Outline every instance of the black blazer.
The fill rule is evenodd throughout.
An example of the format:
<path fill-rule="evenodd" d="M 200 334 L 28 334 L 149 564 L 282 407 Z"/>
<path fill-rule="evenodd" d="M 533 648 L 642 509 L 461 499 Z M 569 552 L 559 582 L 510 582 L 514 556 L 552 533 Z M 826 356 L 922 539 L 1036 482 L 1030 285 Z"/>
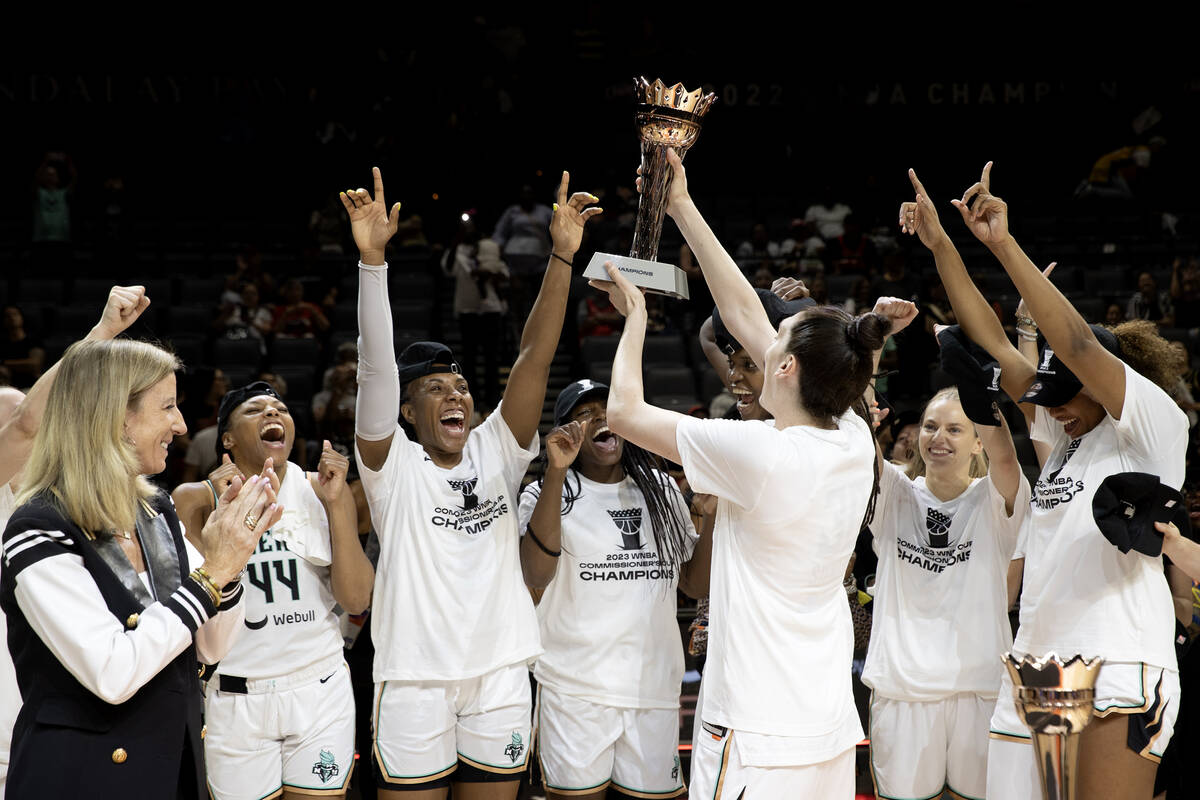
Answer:
<path fill-rule="evenodd" d="M 14 593 L 18 573 L 41 559 L 69 553 L 81 557 L 111 613 L 128 629 L 137 625 L 135 618 L 153 599 L 110 537 L 91 539 L 52 505 L 39 496 L 15 511 L 3 535 L 6 545 L 23 531 L 61 531 L 68 536 L 27 548 L 5 561 L 0 581 L 0 605 L 8 618 L 8 642 L 24 704 L 14 727 L 5 797 L 11 800 L 30 798 L 197 798 L 206 796 L 201 731 L 202 701 L 194 642 L 124 703 L 114 705 L 102 700 L 75 679 L 31 628 L 16 601 Z M 162 493 L 138 515 L 138 532 L 157 597 L 166 601 L 187 577 L 188 565 L 181 527 L 169 497 Z M 113 560 L 112 547 L 120 558 Z"/>

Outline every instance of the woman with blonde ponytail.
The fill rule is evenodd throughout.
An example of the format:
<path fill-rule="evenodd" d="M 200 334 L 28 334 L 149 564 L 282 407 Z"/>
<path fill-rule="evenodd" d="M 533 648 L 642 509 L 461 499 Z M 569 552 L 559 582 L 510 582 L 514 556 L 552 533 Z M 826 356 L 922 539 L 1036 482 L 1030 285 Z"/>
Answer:
<path fill-rule="evenodd" d="M 3 536 L 4 568 L 0 583 L 0 604 L 8 620 L 8 639 L 23 703 L 14 728 L 6 797 L 202 797 L 204 780 L 197 663 L 214 663 L 227 652 L 243 620 L 238 577 L 260 535 L 280 517 L 268 475 L 235 481 L 199 533 L 205 557 L 187 545 L 169 497 L 151 486 L 145 476 L 163 471 L 170 441 L 187 430 L 175 401 L 175 356 L 151 344 L 123 339 L 72 344 L 60 362 L 13 513 Z M 63 754 L 70 754 L 70 769 L 63 769 Z"/>

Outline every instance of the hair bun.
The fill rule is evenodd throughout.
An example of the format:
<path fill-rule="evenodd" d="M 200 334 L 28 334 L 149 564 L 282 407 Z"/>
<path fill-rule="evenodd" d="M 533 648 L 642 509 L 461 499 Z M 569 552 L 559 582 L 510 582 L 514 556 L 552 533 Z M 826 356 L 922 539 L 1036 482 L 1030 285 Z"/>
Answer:
<path fill-rule="evenodd" d="M 847 324 L 846 331 L 847 339 L 855 349 L 871 352 L 881 349 L 892 327 L 892 323 L 890 319 L 874 312 L 867 312 L 851 319 Z"/>

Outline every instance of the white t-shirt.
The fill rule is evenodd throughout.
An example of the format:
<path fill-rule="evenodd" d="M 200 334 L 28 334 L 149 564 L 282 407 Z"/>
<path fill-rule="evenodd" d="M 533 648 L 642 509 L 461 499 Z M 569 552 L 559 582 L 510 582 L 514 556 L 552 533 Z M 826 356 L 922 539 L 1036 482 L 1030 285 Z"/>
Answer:
<path fill-rule="evenodd" d="M 7 641 L 6 615 L 0 611 L 0 763 L 6 767 L 8 763 L 12 733 L 22 702 L 13 664 Z M 0 489 L 0 533 L 6 528 L 9 519 L 16 507 L 13 493 L 9 484 L 4 484 Z M 0 796 L 3 796 L 3 780 L 0 780 Z"/>
<path fill-rule="evenodd" d="M 852 624 L 842 580 L 872 490 L 874 446 L 867 424 L 852 411 L 845 413 L 834 431 L 798 425 L 780 430 L 756 421 L 681 419 L 676 430 L 681 460 L 693 490 L 720 497 L 713 538 L 709 634 L 704 693 L 703 720 L 739 731 L 743 753 L 760 744 L 775 763 L 799 765 L 824 762 L 859 742 L 863 733 L 851 692 Z M 788 737 L 786 742 L 755 742 L 755 738 Z"/>
<path fill-rule="evenodd" d="M 676 614 L 677 570 L 662 563 L 656 550 L 647 504 L 631 477 L 614 484 L 595 483 L 573 470 L 566 479 L 571 486 L 578 476 L 580 493 L 569 512 L 561 517 L 562 552 L 554 576 L 536 608 L 544 651 L 535 664 L 534 673 L 539 682 L 557 691 L 600 704 L 629 708 L 678 708 L 684 664 L 683 650 Z M 686 525 L 685 557 L 689 559 L 698 538 L 678 488 L 669 476 L 654 472 Z M 519 528 L 524 533 L 541 492 L 533 483 L 520 495 Z"/>
<path fill-rule="evenodd" d="M 256 680 L 291 674 L 342 651 L 343 645 L 332 589 L 330 573 L 332 554 L 328 517 L 305 472 L 296 464 L 289 462 L 277 496 L 285 511 L 280 521 L 263 535 L 243 574 L 246 628 L 217 668 L 220 673 Z"/>
<path fill-rule="evenodd" d="M 381 547 L 373 594 L 372 633 L 375 644 L 374 680 L 455 680 L 478 676 L 503 666 L 529 660 L 541 652 L 533 604 L 521 574 L 516 513 L 519 484 L 529 464 L 539 451 L 536 434 L 526 449 L 519 446 L 498 409 L 469 434 L 460 463 L 449 470 L 436 466 L 417 443 L 409 440 L 398 424 L 386 461 L 378 472 L 367 468 L 358 454 L 359 471 Z"/>
<path fill-rule="evenodd" d="M 1126 365 L 1126 388 L 1121 420 L 1107 416 L 1091 431 L 1071 441 L 1044 408 L 1038 408 L 1030 437 L 1054 446 L 1034 488 L 1030 515 L 1022 541 L 1025 557 L 1020 626 L 1014 645 L 1015 652 L 1038 656 L 1053 651 L 1064 657 L 1079 654 L 1085 657 L 1101 656 L 1110 661 L 1143 662 L 1175 670 L 1173 601 L 1163 573 L 1162 559 L 1132 551 L 1123 554 L 1103 537 L 1093 519 L 1092 496 L 1107 476 L 1133 470 L 1158 475 L 1162 483 L 1177 488 L 1183 484 L 1187 441 L 1187 418 L 1161 389 Z"/>
<path fill-rule="evenodd" d="M 871 526 L 879 562 L 876 575 L 873 623 L 862 681 L 883 697 L 912 702 L 936 701 L 964 691 L 995 698 L 1002 676 L 1002 656 L 1011 649 L 1012 639 L 1007 613 L 1006 572 L 1019 530 L 1027 514 L 1030 497 L 1029 483 L 1021 476 L 1011 516 L 1007 515 L 1004 499 L 989 476 L 974 480 L 961 495 L 944 503 L 929 491 L 923 476 L 910 481 L 899 467 L 885 462 L 881 477 L 875 517 Z"/>

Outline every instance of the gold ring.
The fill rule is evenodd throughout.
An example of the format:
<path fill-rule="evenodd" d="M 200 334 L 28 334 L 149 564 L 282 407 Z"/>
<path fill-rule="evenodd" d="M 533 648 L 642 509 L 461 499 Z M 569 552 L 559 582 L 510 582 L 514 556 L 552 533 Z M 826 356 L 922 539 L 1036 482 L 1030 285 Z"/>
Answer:
<path fill-rule="evenodd" d="M 252 531 L 257 527 L 258 522 L 258 518 L 251 513 L 247 515 L 244 519 L 244 523 L 247 528 Z"/>

